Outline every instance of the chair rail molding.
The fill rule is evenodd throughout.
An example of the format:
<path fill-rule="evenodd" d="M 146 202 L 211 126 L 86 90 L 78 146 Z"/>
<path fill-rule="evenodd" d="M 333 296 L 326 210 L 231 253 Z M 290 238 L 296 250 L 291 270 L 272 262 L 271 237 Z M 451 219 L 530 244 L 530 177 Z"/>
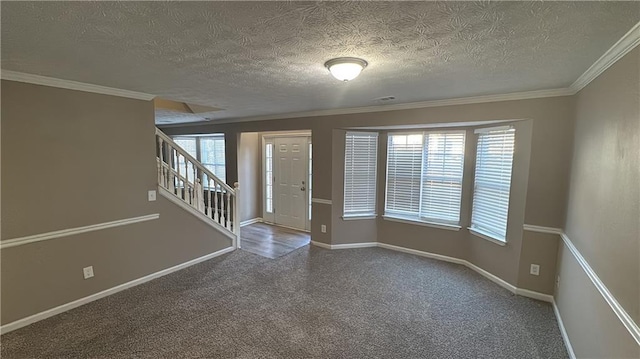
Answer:
<path fill-rule="evenodd" d="M 524 224 L 523 227 L 524 230 L 527 231 L 552 234 L 562 235 L 563 231 L 563 230 L 559 228 L 549 227 L 534 225 Z"/>
<path fill-rule="evenodd" d="M 160 215 L 159 213 L 146 215 L 96 224 L 85 226 L 66 229 L 49 232 L 0 241 L 0 249 L 4 249 L 27 244 L 69 236 L 116 227 L 152 220 L 158 219 Z"/>

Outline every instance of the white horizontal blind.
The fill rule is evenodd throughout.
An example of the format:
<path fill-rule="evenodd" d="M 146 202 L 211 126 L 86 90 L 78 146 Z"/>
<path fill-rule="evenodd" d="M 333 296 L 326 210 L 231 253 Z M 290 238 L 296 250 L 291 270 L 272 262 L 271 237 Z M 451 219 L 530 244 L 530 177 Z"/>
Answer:
<path fill-rule="evenodd" d="M 478 139 L 475 175 L 471 229 L 506 242 L 506 234 L 508 214 L 515 136 L 515 129 L 500 129 L 480 133 Z"/>
<path fill-rule="evenodd" d="M 224 134 L 217 134 L 210 136 L 177 136 L 172 139 L 188 153 L 199 161 L 209 170 L 221 180 L 226 181 L 225 141 Z M 178 163 L 181 175 L 184 175 L 186 171 L 190 177 L 193 177 L 193 166 L 190 162 L 187 169 L 185 166 L 185 160 L 181 157 Z M 203 179 L 206 188 L 209 182 L 205 175 Z"/>
<path fill-rule="evenodd" d="M 458 224 L 460 219 L 460 210 L 464 164 L 464 154 L 465 132 L 460 130 L 455 132 L 429 132 L 424 135 L 424 156 L 422 171 L 422 189 L 420 211 L 420 218 L 427 221 L 450 224 Z"/>
<path fill-rule="evenodd" d="M 345 156 L 344 203 L 344 216 L 370 215 L 375 214 L 376 190 L 377 150 L 377 141 L 378 137 L 377 133 L 369 133 L 347 132 L 346 137 Z"/>
<path fill-rule="evenodd" d="M 387 187 L 385 209 L 384 213 L 418 217 L 420 206 L 420 190 L 423 143 L 423 137 L 422 133 L 412 134 L 397 134 L 389 135 L 388 142 L 387 167 Z"/>
<path fill-rule="evenodd" d="M 207 137 L 200 137 L 200 155 L 199 159 L 206 168 L 223 181 L 226 182 L 225 150 L 225 138 L 223 134 Z"/>
<path fill-rule="evenodd" d="M 197 159 L 197 141 L 195 137 L 183 136 L 178 137 L 174 137 L 173 140 L 177 144 L 188 153 L 188 154 Z M 186 161 L 184 157 L 180 156 L 178 162 L 179 171 L 181 176 L 184 177 L 187 173 L 189 177 L 193 177 L 194 169 L 192 162 L 188 164 L 188 169 L 185 163 Z"/>

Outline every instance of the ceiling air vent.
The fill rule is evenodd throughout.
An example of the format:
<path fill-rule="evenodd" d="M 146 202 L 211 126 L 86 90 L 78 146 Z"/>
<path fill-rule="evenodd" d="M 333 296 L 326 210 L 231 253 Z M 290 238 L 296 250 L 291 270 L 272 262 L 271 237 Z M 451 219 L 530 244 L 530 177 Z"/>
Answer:
<path fill-rule="evenodd" d="M 375 101 L 381 104 L 384 104 L 392 102 L 396 99 L 395 96 L 383 96 L 385 97 L 380 97 L 375 99 Z"/>

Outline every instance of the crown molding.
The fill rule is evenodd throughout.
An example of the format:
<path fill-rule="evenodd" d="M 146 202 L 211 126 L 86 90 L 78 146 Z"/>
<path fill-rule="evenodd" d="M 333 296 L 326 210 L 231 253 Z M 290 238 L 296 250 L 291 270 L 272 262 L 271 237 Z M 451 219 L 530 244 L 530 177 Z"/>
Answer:
<path fill-rule="evenodd" d="M 103 86 L 85 83 L 43 76 L 25 73 L 7 70 L 1 70 L 0 77 L 4 80 L 14 81 L 33 84 L 80 91 L 102 94 L 122 97 L 149 101 L 155 97 L 155 95 Z"/>
<path fill-rule="evenodd" d="M 640 22 L 634 26 L 595 62 L 569 87 L 575 93 L 581 90 L 587 85 L 621 58 L 635 48 L 640 42 Z"/>
<path fill-rule="evenodd" d="M 473 104 L 508 101 L 553 97 L 568 96 L 575 94 L 570 88 L 559 88 L 557 89 L 550 89 L 501 94 L 458 98 L 415 102 L 398 104 L 369 106 L 363 107 L 332 109 L 290 113 L 260 116 L 241 118 L 215 120 L 203 122 L 196 122 L 177 124 L 169 124 L 162 126 L 167 128 L 174 127 L 185 127 L 245 122 L 283 119 L 341 115 L 402 110 Z"/>

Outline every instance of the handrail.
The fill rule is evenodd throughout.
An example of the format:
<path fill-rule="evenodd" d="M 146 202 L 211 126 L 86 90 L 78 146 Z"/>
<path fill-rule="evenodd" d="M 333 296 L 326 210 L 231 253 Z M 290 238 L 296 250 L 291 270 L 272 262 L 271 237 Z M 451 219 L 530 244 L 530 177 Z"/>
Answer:
<path fill-rule="evenodd" d="M 234 247 L 240 248 L 240 221 L 238 207 L 239 186 L 236 181 L 233 188 L 224 182 L 160 130 L 156 127 L 156 158 L 158 174 L 158 184 L 171 193 L 185 204 L 209 218 L 221 230 L 233 234 L 234 240 Z"/>
<path fill-rule="evenodd" d="M 162 138 L 164 142 L 171 144 L 173 148 L 177 150 L 180 154 L 182 156 L 189 160 L 196 167 L 200 170 L 210 178 L 214 179 L 216 182 L 228 191 L 232 193 L 234 192 L 234 189 L 219 178 L 209 170 L 200 163 L 197 159 L 192 156 L 173 141 L 170 137 L 163 133 L 160 129 L 156 128 L 156 136 Z"/>

